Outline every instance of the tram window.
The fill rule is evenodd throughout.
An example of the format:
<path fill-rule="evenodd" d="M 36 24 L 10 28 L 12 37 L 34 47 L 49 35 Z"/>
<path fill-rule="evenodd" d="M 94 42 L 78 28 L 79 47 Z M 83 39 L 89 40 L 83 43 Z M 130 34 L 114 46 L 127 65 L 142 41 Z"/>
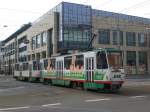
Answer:
<path fill-rule="evenodd" d="M 83 69 L 84 61 L 84 56 L 82 55 L 78 55 L 76 56 L 75 67 L 78 69 Z"/>
<path fill-rule="evenodd" d="M 41 70 L 40 65 L 40 61 L 38 59 L 37 64 L 37 70 Z"/>
<path fill-rule="evenodd" d="M 43 63 L 41 62 L 40 61 L 38 70 L 42 70 L 43 68 Z"/>
<path fill-rule="evenodd" d="M 106 53 L 102 51 L 103 52 L 98 52 L 96 58 L 97 56 L 97 69 L 104 69 L 108 68 L 106 56 Z"/>
<path fill-rule="evenodd" d="M 28 70 L 28 63 L 23 63 L 23 70 Z"/>
<path fill-rule="evenodd" d="M 36 63 L 34 60 L 33 65 L 33 70 L 37 70 Z"/>
<path fill-rule="evenodd" d="M 19 71 L 19 64 L 16 64 L 15 66 L 15 70 L 18 71 Z"/>
<path fill-rule="evenodd" d="M 55 59 L 51 59 L 50 67 L 53 69 L 51 70 L 55 69 Z"/>
<path fill-rule="evenodd" d="M 48 60 L 44 60 L 44 68 L 46 71 L 48 64 Z"/>
<path fill-rule="evenodd" d="M 40 65 L 38 61 L 33 61 L 33 70 L 39 70 L 40 69 Z"/>
<path fill-rule="evenodd" d="M 69 57 L 65 57 L 64 60 L 64 67 L 66 70 L 70 69 L 71 64 L 72 60 L 72 56 L 67 56 Z"/>

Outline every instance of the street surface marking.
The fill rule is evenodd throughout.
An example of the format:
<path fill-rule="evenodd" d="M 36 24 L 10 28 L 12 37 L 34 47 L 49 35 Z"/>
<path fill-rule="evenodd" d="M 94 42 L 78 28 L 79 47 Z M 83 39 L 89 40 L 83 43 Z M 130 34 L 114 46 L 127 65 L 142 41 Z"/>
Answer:
<path fill-rule="evenodd" d="M 92 102 L 101 101 L 105 101 L 112 100 L 110 98 L 106 98 L 104 99 L 99 99 L 87 100 L 84 102 Z"/>
<path fill-rule="evenodd" d="M 145 98 L 147 96 L 132 96 L 129 98 Z"/>
<path fill-rule="evenodd" d="M 150 82 L 128 82 L 123 85 L 125 86 L 140 86 L 138 85 L 142 86 L 145 86 L 150 85 Z"/>
<path fill-rule="evenodd" d="M 26 109 L 31 107 L 15 107 L 13 108 L 6 108 L 0 109 L 0 111 L 4 111 L 7 110 L 5 111 L 9 110 L 13 110 Z"/>
<path fill-rule="evenodd" d="M 0 89 L 0 92 L 11 91 L 12 90 L 23 89 L 25 87 L 17 87 L 13 88 L 5 89 Z"/>
<path fill-rule="evenodd" d="M 52 106 L 61 105 L 61 103 L 57 103 L 53 104 L 47 104 L 41 106 L 43 107 L 48 107 Z"/>

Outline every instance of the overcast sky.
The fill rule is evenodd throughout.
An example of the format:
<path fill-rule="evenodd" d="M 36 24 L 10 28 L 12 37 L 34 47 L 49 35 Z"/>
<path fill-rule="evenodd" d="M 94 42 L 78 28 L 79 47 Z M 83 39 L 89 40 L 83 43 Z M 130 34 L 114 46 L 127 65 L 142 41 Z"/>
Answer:
<path fill-rule="evenodd" d="M 0 0 L 0 40 L 4 40 L 18 29 L 24 24 L 35 21 L 37 19 L 52 8 L 61 2 L 63 1 L 61 0 Z M 149 18 L 150 18 L 150 0 L 63 0 L 67 2 L 86 4 L 87 5 L 91 5 L 92 7 L 92 8 L 109 11 L 113 12 L 117 12 L 127 14 L 144 17 Z"/>

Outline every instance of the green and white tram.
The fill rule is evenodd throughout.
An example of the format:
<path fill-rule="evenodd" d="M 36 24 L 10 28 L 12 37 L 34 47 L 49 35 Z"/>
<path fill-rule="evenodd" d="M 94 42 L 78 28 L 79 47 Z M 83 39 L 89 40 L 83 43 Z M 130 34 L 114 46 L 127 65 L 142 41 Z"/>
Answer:
<path fill-rule="evenodd" d="M 39 81 L 40 79 L 40 67 L 41 65 L 40 60 L 33 60 L 35 61 L 31 61 L 31 66 L 33 67 L 30 67 L 30 71 L 31 75 L 30 81 Z"/>
<path fill-rule="evenodd" d="M 15 65 L 14 78 L 15 78 L 19 80 L 30 81 L 30 82 L 35 81 L 39 81 L 40 77 L 40 61 L 39 60 L 36 60 L 27 62 L 16 63 Z"/>
<path fill-rule="evenodd" d="M 23 62 L 21 63 L 16 63 L 15 66 L 14 76 L 17 80 L 21 80 L 28 81 L 30 76 L 29 67 L 29 63 L 27 62 Z"/>
<path fill-rule="evenodd" d="M 14 72 L 14 76 L 13 77 L 17 79 L 19 79 L 20 75 L 21 77 L 20 69 L 20 65 L 21 64 L 17 63 L 16 62 Z"/>
<path fill-rule="evenodd" d="M 123 83 L 125 74 L 124 72 L 122 60 L 123 56 L 121 51 L 117 49 L 105 49 L 101 48 L 96 50 L 79 53 L 68 55 L 53 57 L 49 59 L 44 59 L 41 74 L 42 79 L 44 82 L 48 82 L 54 85 L 69 86 L 67 87 L 77 88 L 79 87 L 83 89 L 88 89 L 107 90 L 119 90 Z"/>
<path fill-rule="evenodd" d="M 47 83 L 48 83 L 46 79 L 44 78 L 49 76 L 45 76 L 47 75 L 47 69 L 48 63 L 48 59 L 41 59 L 40 62 L 40 82 L 42 82 L 46 84 Z"/>

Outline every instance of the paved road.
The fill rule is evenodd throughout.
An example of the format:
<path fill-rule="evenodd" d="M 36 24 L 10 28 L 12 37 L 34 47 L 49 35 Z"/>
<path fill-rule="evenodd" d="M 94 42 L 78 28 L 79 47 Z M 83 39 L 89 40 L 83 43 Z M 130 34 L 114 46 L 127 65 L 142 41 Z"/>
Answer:
<path fill-rule="evenodd" d="M 43 85 L 39 83 L 32 83 L 16 81 L 10 77 L 1 77 L 0 80 L 0 112 L 150 112 L 150 84 L 149 80 L 142 80 L 144 81 L 136 80 L 127 80 L 123 87 L 119 92 L 114 94 L 112 93 L 101 93 L 94 91 L 86 91 L 76 90 L 68 88 L 52 86 L 47 85 Z"/>

